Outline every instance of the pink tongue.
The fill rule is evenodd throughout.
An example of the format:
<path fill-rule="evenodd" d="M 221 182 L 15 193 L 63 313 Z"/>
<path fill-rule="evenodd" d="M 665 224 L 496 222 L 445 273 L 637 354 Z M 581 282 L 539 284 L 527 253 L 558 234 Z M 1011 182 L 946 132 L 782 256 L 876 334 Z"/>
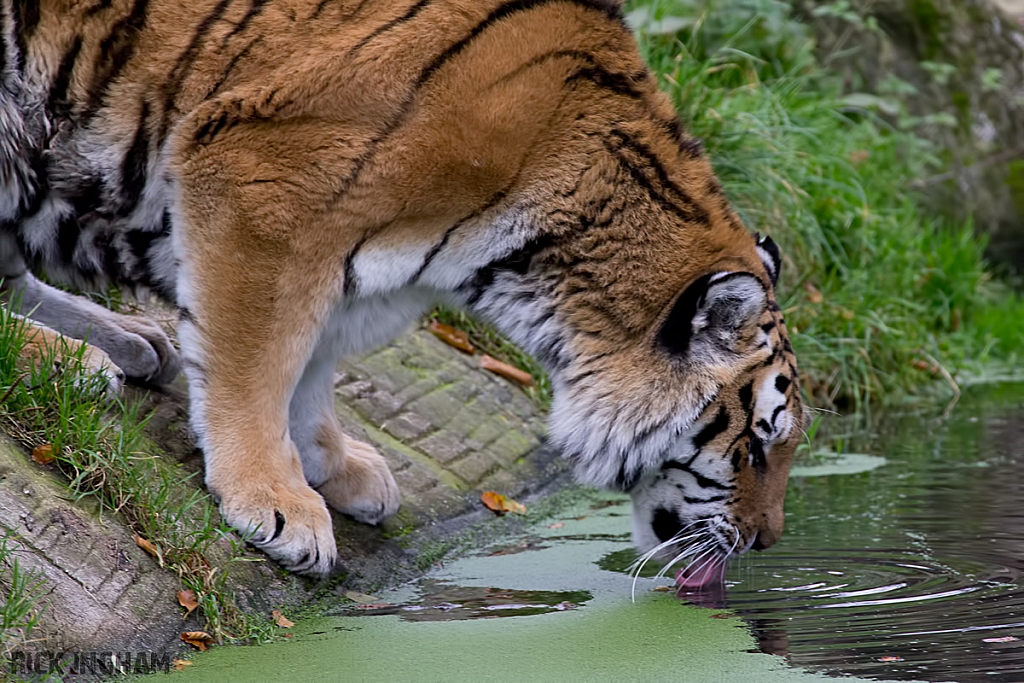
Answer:
<path fill-rule="evenodd" d="M 691 590 L 718 589 L 724 588 L 724 578 L 728 563 L 725 557 L 707 562 L 701 562 L 695 567 L 691 565 L 679 571 L 676 575 L 675 581 L 680 590 Z"/>

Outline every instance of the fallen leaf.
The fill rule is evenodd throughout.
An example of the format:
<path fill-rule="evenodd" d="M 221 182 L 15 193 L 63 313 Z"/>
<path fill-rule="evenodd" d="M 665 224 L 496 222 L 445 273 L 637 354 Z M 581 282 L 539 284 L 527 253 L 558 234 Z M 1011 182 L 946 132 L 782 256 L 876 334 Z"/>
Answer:
<path fill-rule="evenodd" d="M 46 465 L 54 461 L 55 457 L 53 450 L 53 446 L 50 444 L 42 444 L 34 448 L 31 455 L 32 460 L 38 464 L 42 465 Z"/>
<path fill-rule="evenodd" d="M 157 546 L 148 540 L 136 534 L 134 538 L 135 543 L 148 554 L 157 559 L 161 559 L 161 555 Z"/>
<path fill-rule="evenodd" d="M 186 617 L 199 606 L 194 591 L 190 590 L 180 590 L 177 594 L 178 603 L 187 610 L 185 617 Z"/>
<path fill-rule="evenodd" d="M 1004 636 L 1002 637 L 983 638 L 983 642 L 990 643 L 999 643 L 1014 642 L 1019 640 L 1019 638 L 1012 636 Z"/>
<path fill-rule="evenodd" d="M 870 152 L 867 150 L 855 150 L 849 154 L 849 158 L 852 164 L 856 166 L 866 161 L 870 158 Z"/>
<path fill-rule="evenodd" d="M 709 615 L 709 618 L 716 619 L 728 619 L 732 617 L 732 615 L 728 613 L 717 613 Z"/>
<path fill-rule="evenodd" d="M 197 648 L 202 651 L 206 650 L 208 645 L 212 645 L 214 641 L 213 637 L 209 634 L 203 631 L 194 631 L 192 632 L 182 632 L 180 635 L 181 640 Z"/>
<path fill-rule="evenodd" d="M 274 609 L 272 612 L 272 616 L 275 622 L 279 627 L 286 628 L 290 628 L 294 626 L 295 623 L 284 617 L 280 610 Z"/>
<path fill-rule="evenodd" d="M 381 599 L 371 595 L 355 591 L 345 591 L 344 596 L 354 602 L 366 604 L 383 602 Z"/>
<path fill-rule="evenodd" d="M 469 339 L 467 334 L 463 331 L 437 321 L 431 321 L 428 326 L 428 330 L 445 343 L 466 353 L 472 355 L 475 351 Z"/>
<path fill-rule="evenodd" d="M 878 661 L 885 663 L 900 662 L 904 661 L 904 658 L 897 656 L 883 656 L 878 658 Z"/>
<path fill-rule="evenodd" d="M 548 528 L 552 529 L 556 529 L 564 527 L 564 523 L 562 522 L 558 522 L 548 526 Z"/>
<path fill-rule="evenodd" d="M 843 308 L 840 312 L 842 318 L 848 321 L 851 321 L 855 319 L 856 315 L 853 311 Z"/>
<path fill-rule="evenodd" d="M 916 359 L 911 361 L 911 365 L 915 368 L 933 375 L 939 374 L 939 367 L 920 359 Z"/>
<path fill-rule="evenodd" d="M 176 658 L 172 660 L 174 670 L 179 671 L 183 670 L 184 668 L 193 664 L 193 662 L 186 660 L 178 659 Z"/>
<path fill-rule="evenodd" d="M 381 609 L 393 607 L 390 603 L 381 602 L 379 603 L 364 603 L 358 604 L 354 606 L 356 609 L 371 610 Z"/>
<path fill-rule="evenodd" d="M 294 634 L 290 633 L 283 633 L 285 634 L 280 634 L 285 638 L 292 638 Z"/>
<path fill-rule="evenodd" d="M 657 585 L 652 590 L 656 592 L 669 592 L 675 590 L 675 586 L 663 585 Z"/>
<path fill-rule="evenodd" d="M 486 491 L 481 494 L 481 500 L 486 507 L 500 515 L 502 515 L 508 512 L 523 514 L 527 513 L 524 505 L 493 491 Z"/>
<path fill-rule="evenodd" d="M 823 295 L 819 289 L 815 285 L 808 281 L 803 282 L 803 288 L 807 294 L 808 301 L 812 304 L 820 304 L 823 300 Z"/>
<path fill-rule="evenodd" d="M 480 367 L 527 387 L 534 386 L 533 378 L 526 372 L 485 354 L 480 358 Z"/>

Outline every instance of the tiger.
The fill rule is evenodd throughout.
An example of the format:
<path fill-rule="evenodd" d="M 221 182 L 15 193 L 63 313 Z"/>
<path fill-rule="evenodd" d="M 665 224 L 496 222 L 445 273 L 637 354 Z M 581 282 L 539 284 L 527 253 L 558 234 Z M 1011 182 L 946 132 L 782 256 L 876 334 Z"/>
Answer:
<path fill-rule="evenodd" d="M 578 482 L 631 495 L 638 551 L 695 565 L 678 579 L 681 585 L 714 583 L 731 557 L 774 544 L 782 532 L 786 481 L 800 431 L 802 408 L 796 362 L 775 293 L 782 259 L 773 240 L 749 232 L 729 202 L 700 141 L 688 134 L 642 58 L 619 3 L 611 0 L 0 0 L 0 276 L 7 310 L 26 318 L 38 343 L 68 338 L 98 350 L 88 364 L 116 387 L 126 380 L 160 386 L 183 370 L 188 383 L 190 426 L 204 459 L 205 483 L 226 521 L 288 571 L 329 576 L 339 555 L 329 509 L 375 525 L 399 509 L 399 488 L 380 453 L 342 431 L 333 407 L 333 374 L 339 358 L 386 344 L 440 300 L 491 323 L 545 367 L 553 386 L 548 441 L 566 456 Z M 154 294 L 177 308 L 178 350 L 159 326 L 54 288 L 60 284 Z"/>

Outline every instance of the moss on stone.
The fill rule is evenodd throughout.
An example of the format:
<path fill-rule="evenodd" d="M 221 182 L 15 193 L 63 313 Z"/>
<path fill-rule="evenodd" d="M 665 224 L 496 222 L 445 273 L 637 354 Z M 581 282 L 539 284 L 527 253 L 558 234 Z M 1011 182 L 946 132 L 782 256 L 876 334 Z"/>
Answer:
<path fill-rule="evenodd" d="M 1007 174 L 1006 183 L 1014 203 L 1020 213 L 1024 213 L 1024 160 L 1016 160 L 1007 164 Z"/>
<path fill-rule="evenodd" d="M 930 60 L 942 54 L 946 42 L 944 38 L 948 30 L 949 18 L 937 5 L 933 0 L 909 0 L 909 10 L 914 22 L 922 58 Z"/>

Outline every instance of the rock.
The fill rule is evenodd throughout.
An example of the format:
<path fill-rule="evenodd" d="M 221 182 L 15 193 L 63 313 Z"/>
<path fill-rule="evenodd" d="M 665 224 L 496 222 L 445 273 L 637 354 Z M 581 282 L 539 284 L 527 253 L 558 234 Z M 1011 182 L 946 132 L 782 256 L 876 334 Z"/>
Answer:
<path fill-rule="evenodd" d="M 1023 0 L 852 0 L 849 5 L 861 19 L 851 21 L 821 9 L 839 4 L 822 0 L 793 0 L 794 8 L 813 29 L 822 61 L 843 74 L 850 92 L 869 92 L 900 100 L 910 115 L 932 118 L 914 130 L 936 145 L 939 157 L 950 169 L 919 180 L 916 184 L 934 209 L 960 222 L 973 215 L 976 228 L 990 237 L 990 258 L 1024 269 L 1024 28 L 1015 13 L 1024 13 Z M 892 94 L 893 76 L 910 85 L 914 91 Z"/>

